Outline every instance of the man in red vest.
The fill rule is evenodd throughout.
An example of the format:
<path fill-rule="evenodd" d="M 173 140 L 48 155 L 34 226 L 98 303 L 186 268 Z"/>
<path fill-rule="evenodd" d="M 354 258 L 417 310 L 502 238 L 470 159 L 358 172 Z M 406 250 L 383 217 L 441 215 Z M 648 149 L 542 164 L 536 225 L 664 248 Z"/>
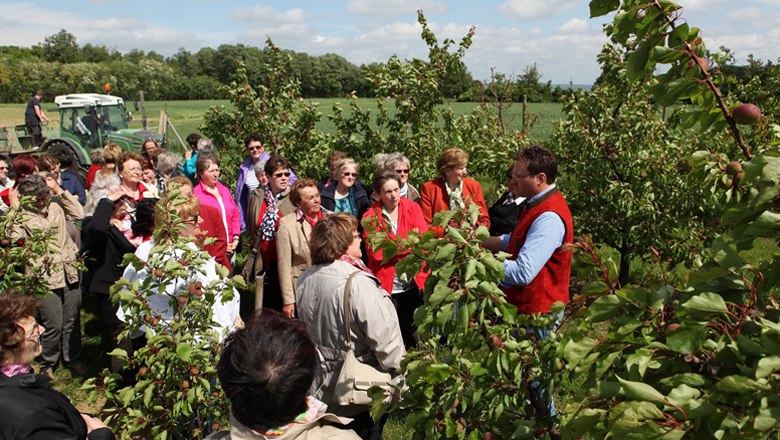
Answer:
<path fill-rule="evenodd" d="M 549 313 L 552 305 L 557 301 L 569 303 L 569 283 L 572 254 L 564 245 L 573 243 L 573 225 L 571 213 L 565 200 L 556 187 L 557 163 L 555 156 L 549 151 L 540 146 L 531 146 L 516 153 L 509 183 L 509 188 L 512 194 L 519 197 L 525 197 L 517 225 L 512 233 L 489 238 L 484 244 L 486 248 L 496 251 L 504 250 L 512 255 L 504 263 L 504 279 L 501 284 L 508 302 L 516 306 L 521 313 Z"/>

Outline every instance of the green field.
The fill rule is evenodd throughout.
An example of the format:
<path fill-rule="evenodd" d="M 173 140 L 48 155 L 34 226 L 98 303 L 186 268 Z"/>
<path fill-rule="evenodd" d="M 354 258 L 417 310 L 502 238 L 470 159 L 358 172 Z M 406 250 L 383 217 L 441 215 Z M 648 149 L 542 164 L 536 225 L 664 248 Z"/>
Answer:
<path fill-rule="evenodd" d="M 197 101 L 150 101 L 145 104 L 149 130 L 157 132 L 161 111 L 167 110 L 169 119 L 181 137 L 185 138 L 189 133 L 197 132 L 208 109 L 213 106 L 220 105 L 231 106 L 226 100 L 199 100 Z M 555 123 L 560 117 L 561 105 L 556 103 L 532 103 L 528 105 L 527 116 L 529 137 L 532 142 L 544 142 L 549 138 Z M 333 132 L 334 127 L 329 118 L 333 113 L 333 106 L 340 102 L 343 109 L 348 107 L 348 100 L 339 98 L 320 98 L 311 100 L 316 104 L 321 116 L 318 128 L 327 133 Z M 22 124 L 25 104 L 0 104 L 0 127 Z M 505 108 L 508 129 L 520 130 L 522 126 L 522 104 L 512 104 Z M 451 102 L 446 104 L 457 115 L 468 114 L 476 107 L 476 103 Z M 131 127 L 142 127 L 140 109 L 136 110 L 133 101 L 126 100 L 126 106 L 133 116 Z M 358 100 L 359 106 L 370 110 L 376 108 L 376 99 L 363 98 Z M 56 119 L 56 105 L 50 102 L 43 105 L 44 111 L 50 118 Z M 169 137 L 172 143 L 177 143 L 173 132 L 169 132 Z"/>

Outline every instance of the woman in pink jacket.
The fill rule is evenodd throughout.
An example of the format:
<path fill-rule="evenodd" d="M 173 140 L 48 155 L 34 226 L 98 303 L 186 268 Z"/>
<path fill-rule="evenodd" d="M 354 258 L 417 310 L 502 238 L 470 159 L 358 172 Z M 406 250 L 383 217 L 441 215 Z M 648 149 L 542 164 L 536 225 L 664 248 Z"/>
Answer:
<path fill-rule="evenodd" d="M 422 291 L 428 272 L 422 270 L 411 279 L 406 279 L 397 275 L 395 267 L 399 260 L 403 259 L 408 254 L 404 251 L 384 264 L 381 250 L 374 251 L 368 241 L 369 230 L 387 232 L 390 238 L 405 238 L 411 230 L 422 233 L 428 230 L 420 205 L 400 195 L 401 182 L 399 176 L 393 169 L 376 174 L 373 183 L 373 191 L 380 197 L 379 201 L 372 205 L 362 219 L 377 218 L 376 228 L 366 228 L 363 232 L 368 255 L 368 266 L 379 280 L 383 289 L 390 293 L 397 310 L 402 337 L 407 348 L 414 346 L 420 340 L 412 317 L 415 309 L 422 303 Z"/>
<path fill-rule="evenodd" d="M 240 212 L 234 201 L 230 190 L 223 184 L 218 181 L 220 172 L 220 164 L 218 158 L 214 155 L 206 154 L 200 156 L 196 163 L 196 171 L 199 182 L 193 189 L 193 193 L 198 199 L 200 204 L 217 208 L 221 216 L 226 231 L 227 253 L 229 257 L 234 253 L 238 244 L 241 231 Z"/>

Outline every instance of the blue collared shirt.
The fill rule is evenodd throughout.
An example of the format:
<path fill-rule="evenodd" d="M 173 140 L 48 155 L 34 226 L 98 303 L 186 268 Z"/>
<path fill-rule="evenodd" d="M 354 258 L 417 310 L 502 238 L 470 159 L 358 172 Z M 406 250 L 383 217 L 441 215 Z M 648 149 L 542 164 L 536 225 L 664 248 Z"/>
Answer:
<path fill-rule="evenodd" d="M 562 245 L 566 231 L 564 222 L 556 213 L 549 211 L 543 213 L 534 220 L 527 233 L 525 241 L 515 260 L 504 260 L 504 278 L 500 284 L 504 285 L 527 285 L 536 277 L 555 251 Z M 507 250 L 510 239 L 511 233 L 502 235 L 502 249 Z M 556 184 L 552 184 L 547 189 L 528 200 L 529 203 L 534 201 L 554 188 Z"/>

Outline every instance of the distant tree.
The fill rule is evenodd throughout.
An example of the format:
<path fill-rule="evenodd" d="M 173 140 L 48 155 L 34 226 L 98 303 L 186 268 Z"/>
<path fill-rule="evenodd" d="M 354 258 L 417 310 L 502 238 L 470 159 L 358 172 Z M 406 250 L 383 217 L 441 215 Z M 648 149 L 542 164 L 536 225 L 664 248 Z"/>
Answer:
<path fill-rule="evenodd" d="M 102 45 L 97 45 L 93 46 L 92 44 L 88 43 L 81 48 L 81 59 L 86 62 L 99 63 L 105 62 L 111 58 L 111 54 L 106 46 Z"/>
<path fill-rule="evenodd" d="M 517 79 L 515 84 L 514 99 L 519 102 L 525 96 L 529 102 L 552 101 L 552 86 L 550 81 L 543 83 L 541 81 L 542 76 L 535 63 L 530 66 L 526 66 L 522 74 Z"/>
<path fill-rule="evenodd" d="M 64 29 L 62 29 L 57 33 L 49 36 L 44 39 L 43 48 L 44 54 L 46 61 L 65 63 L 71 63 L 78 62 L 80 57 L 80 50 L 75 36 Z"/>
<path fill-rule="evenodd" d="M 446 76 L 441 85 L 441 92 L 446 98 L 457 99 L 465 93 L 469 92 L 473 83 L 473 78 L 466 66 L 461 60 L 453 60 L 448 64 L 445 72 Z"/>

